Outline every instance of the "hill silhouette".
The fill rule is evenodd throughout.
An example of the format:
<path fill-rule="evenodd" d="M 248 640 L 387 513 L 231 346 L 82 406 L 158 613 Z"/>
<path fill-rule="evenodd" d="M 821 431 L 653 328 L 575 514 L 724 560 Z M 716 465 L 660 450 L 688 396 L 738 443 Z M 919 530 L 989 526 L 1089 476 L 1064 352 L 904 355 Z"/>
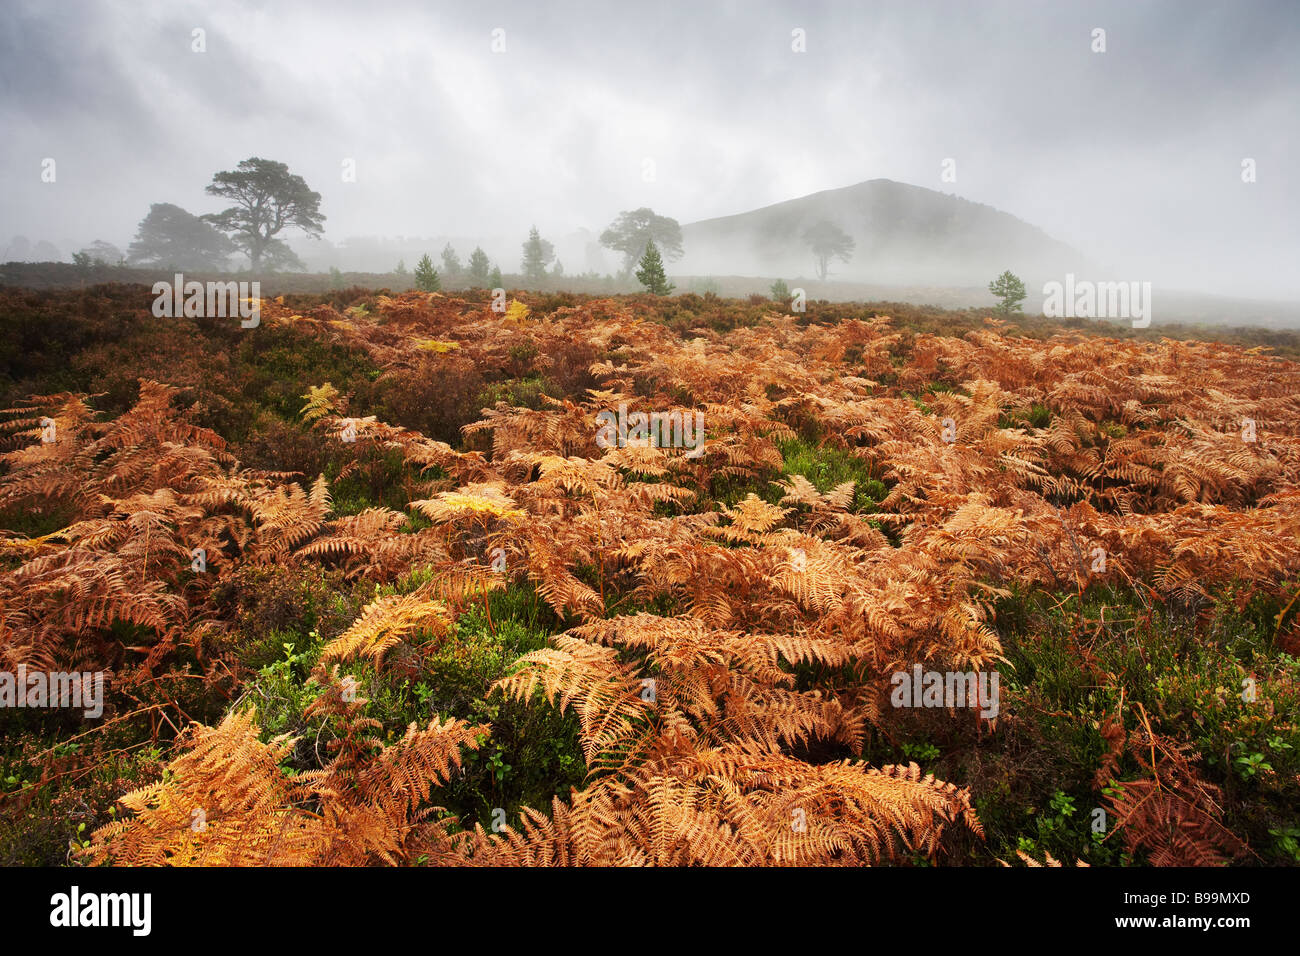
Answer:
<path fill-rule="evenodd" d="M 1066 271 L 1084 272 L 1092 265 L 1079 252 L 1047 235 L 1042 230 L 993 207 L 934 190 L 885 179 L 876 179 L 837 189 L 827 190 L 743 213 L 683 225 L 685 256 L 673 269 L 680 273 L 753 275 L 795 277 L 816 275 L 813 258 L 801 237 L 806 229 L 823 219 L 834 223 L 855 239 L 856 247 L 849 262 L 833 261 L 830 278 L 846 281 L 940 285 L 983 285 L 1008 268 L 1030 283 L 1063 276 Z"/>

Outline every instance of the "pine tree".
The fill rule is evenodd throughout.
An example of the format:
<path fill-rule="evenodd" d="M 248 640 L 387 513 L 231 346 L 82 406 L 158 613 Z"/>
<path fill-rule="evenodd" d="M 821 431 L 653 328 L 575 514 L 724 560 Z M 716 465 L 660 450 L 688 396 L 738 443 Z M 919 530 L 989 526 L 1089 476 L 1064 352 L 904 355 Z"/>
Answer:
<path fill-rule="evenodd" d="M 772 299 L 776 301 L 784 301 L 790 298 L 790 292 L 786 282 L 782 279 L 778 279 L 770 286 L 770 294 Z"/>
<path fill-rule="evenodd" d="M 546 277 L 547 266 L 555 257 L 553 245 L 549 242 L 541 238 L 535 225 L 530 231 L 529 238 L 522 246 L 523 252 L 523 257 L 521 265 L 525 278 L 534 281 L 540 281 Z"/>
<path fill-rule="evenodd" d="M 815 258 L 819 278 L 825 280 L 829 273 L 829 264 L 833 257 L 847 263 L 850 259 L 856 242 L 834 223 L 822 219 L 804 232 L 803 239 L 810 246 Z"/>
<path fill-rule="evenodd" d="M 441 258 L 444 265 L 443 274 L 447 275 L 449 279 L 454 279 L 461 273 L 462 269 L 461 263 L 453 247 L 448 242 L 441 253 Z"/>
<path fill-rule="evenodd" d="M 419 290 L 427 292 L 439 291 L 441 287 L 439 274 L 434 267 L 429 255 L 425 253 L 419 261 L 414 273 L 416 286 Z"/>
<path fill-rule="evenodd" d="M 494 266 L 488 278 L 489 288 L 503 288 L 504 284 L 501 272 L 499 266 Z"/>
<path fill-rule="evenodd" d="M 1003 300 L 995 309 L 1001 313 L 1022 312 L 1021 303 L 1026 298 L 1026 292 L 1023 282 L 1008 270 L 988 285 L 989 292 Z"/>
<path fill-rule="evenodd" d="M 468 274 L 472 285 L 476 287 L 484 287 L 489 281 L 489 259 L 480 247 L 476 247 L 469 257 L 468 264 Z"/>
<path fill-rule="evenodd" d="M 676 287 L 668 282 L 659 251 L 654 242 L 650 240 L 640 261 L 640 268 L 636 273 L 637 280 L 644 286 L 647 291 L 657 295 L 666 295 Z"/>

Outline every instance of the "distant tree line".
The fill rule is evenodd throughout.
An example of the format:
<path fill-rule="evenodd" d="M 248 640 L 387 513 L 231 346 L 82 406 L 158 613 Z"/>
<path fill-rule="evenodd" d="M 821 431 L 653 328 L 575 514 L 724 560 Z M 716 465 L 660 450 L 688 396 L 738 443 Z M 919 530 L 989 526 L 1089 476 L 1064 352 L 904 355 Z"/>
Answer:
<path fill-rule="evenodd" d="M 321 237 L 325 217 L 320 211 L 321 196 L 283 163 L 251 156 L 232 170 L 216 172 L 204 192 L 230 202 L 223 211 L 198 216 L 173 203 L 152 203 L 125 254 L 109 243 L 98 241 L 73 256 L 79 266 L 123 264 L 197 271 L 226 271 L 232 256 L 243 253 L 254 271 L 306 268 L 282 236 L 286 230 L 297 229 L 312 239 Z M 600 236 L 600 244 L 622 255 L 619 276 L 627 280 L 633 273 L 647 290 L 662 295 L 673 288 L 665 273 L 665 264 L 683 255 L 682 231 L 678 222 L 644 207 L 622 212 Z M 427 253 L 421 256 L 412 275 L 401 261 L 394 274 L 404 277 L 411 274 L 417 288 L 435 292 L 445 280 L 477 287 L 501 287 L 501 271 L 478 246 L 464 263 L 449 242 L 440 252 L 441 272 Z M 535 283 L 564 276 L 564 265 L 556 258 L 555 247 L 533 226 L 522 245 L 520 269 L 524 282 Z M 336 283 L 342 280 L 337 268 L 331 272 Z"/>

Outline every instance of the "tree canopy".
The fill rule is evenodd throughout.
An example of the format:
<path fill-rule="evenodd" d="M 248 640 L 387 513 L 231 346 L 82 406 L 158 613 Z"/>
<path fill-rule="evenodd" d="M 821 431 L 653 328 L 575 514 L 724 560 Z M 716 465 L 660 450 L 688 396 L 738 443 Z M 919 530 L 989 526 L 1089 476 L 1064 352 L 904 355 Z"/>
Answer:
<path fill-rule="evenodd" d="M 424 254 L 417 264 L 414 274 L 416 287 L 422 291 L 429 292 L 439 291 L 441 287 L 440 277 L 433 264 L 429 254 Z"/>
<path fill-rule="evenodd" d="M 839 227 L 830 221 L 822 220 L 806 230 L 803 235 L 803 239 L 813 252 L 817 265 L 818 278 L 825 280 L 828 274 L 828 267 L 832 258 L 838 258 L 842 261 L 849 262 L 856 242 Z"/>
<path fill-rule="evenodd" d="M 248 255 L 253 269 L 262 268 L 269 249 L 272 262 L 281 263 L 297 259 L 282 242 L 275 248 L 276 236 L 287 227 L 297 227 L 310 236 L 319 236 L 323 229 L 324 216 L 319 212 L 320 194 L 311 190 L 301 176 L 291 173 L 284 163 L 254 157 L 240 162 L 236 170 L 216 173 L 206 190 L 208 194 L 234 201 L 234 205 L 219 213 L 207 215 L 203 218 L 228 234 L 236 247 Z"/>
<path fill-rule="evenodd" d="M 453 279 L 460 275 L 463 269 L 462 264 L 457 254 L 451 244 L 447 243 L 441 253 L 441 258 L 444 267 L 443 272 L 447 277 Z"/>
<path fill-rule="evenodd" d="M 480 247 L 476 247 L 471 254 L 468 261 L 468 275 L 472 284 L 477 287 L 485 287 L 489 278 L 490 263 L 486 254 Z"/>
<path fill-rule="evenodd" d="M 651 208 L 643 207 L 635 210 L 621 212 L 616 220 L 600 235 L 600 244 L 623 254 L 622 273 L 628 275 L 644 254 L 648 245 L 652 241 L 659 247 L 661 258 L 671 261 L 681 257 L 683 253 L 681 228 L 677 221 L 668 217 L 657 215 Z"/>
<path fill-rule="evenodd" d="M 80 252 L 88 258 L 90 263 L 98 266 L 109 265 L 117 265 L 123 261 L 124 257 L 120 249 L 112 243 L 104 240 L 96 240 Z"/>
<path fill-rule="evenodd" d="M 647 291 L 657 295 L 667 295 L 674 287 L 667 279 L 660 253 L 653 240 L 649 240 L 640 261 L 640 268 L 636 274 L 637 280 L 644 286 Z"/>
<path fill-rule="evenodd" d="M 224 270 L 235 249 L 234 244 L 208 222 L 175 205 L 168 203 L 151 204 L 149 212 L 140 223 L 135 239 L 127 249 L 127 258 L 130 263 L 195 270 Z"/>
<path fill-rule="evenodd" d="M 522 272 L 526 278 L 535 281 L 545 278 L 547 266 L 554 260 L 555 254 L 553 244 L 541 238 L 535 225 L 530 231 L 528 240 L 522 245 L 523 257 L 521 264 Z"/>
<path fill-rule="evenodd" d="M 1022 281 L 1008 269 L 988 285 L 990 292 L 1002 300 L 997 307 L 998 312 L 1007 313 L 1021 311 L 1021 304 L 1026 297 L 1026 290 Z"/>

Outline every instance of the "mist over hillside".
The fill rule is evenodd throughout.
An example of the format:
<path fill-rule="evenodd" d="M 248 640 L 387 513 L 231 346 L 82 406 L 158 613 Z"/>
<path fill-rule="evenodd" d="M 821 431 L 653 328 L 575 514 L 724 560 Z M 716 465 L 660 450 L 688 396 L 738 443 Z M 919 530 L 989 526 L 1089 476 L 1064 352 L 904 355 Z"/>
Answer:
<path fill-rule="evenodd" d="M 121 16 L 112 3 L 13 1 L 0 10 L 0 123 L 9 135 L 0 163 L 0 262 L 70 262 L 74 254 L 120 262 L 155 204 L 169 204 L 194 217 L 221 216 L 226 204 L 208 191 L 214 177 L 252 155 L 283 163 L 319 196 L 323 230 L 316 239 L 291 226 L 277 236 L 309 272 L 385 273 L 451 246 L 462 263 L 479 246 L 504 276 L 521 270 L 521 246 L 533 226 L 555 250 L 547 271 L 592 281 L 621 271 L 622 254 L 601 245 L 600 234 L 626 210 L 649 209 L 684 226 L 683 257 L 665 263 L 679 289 L 706 289 L 731 277 L 811 281 L 820 272 L 801 234 L 825 221 L 847 232 L 856 248 L 820 281 L 908 289 L 982 289 L 1005 269 L 1024 279 L 1031 308 L 1044 285 L 1071 272 L 1098 281 L 1150 281 L 1159 302 L 1181 293 L 1300 304 L 1294 213 L 1300 182 L 1287 174 L 1297 147 L 1294 113 L 1300 21 L 1294 5 L 1260 0 L 1237 8 L 1157 0 L 1141 5 L 1101 0 L 1084 9 L 1001 0 L 928 12 L 905 0 L 883 0 L 857 9 L 773 4 L 612 8 L 560 3 L 548 10 L 510 2 L 471 15 L 452 4 L 380 3 L 368 17 L 330 17 L 330 3 L 153 4 L 150 16 Z M 220 136 L 177 136 L 177 117 L 187 117 Z M 222 268 L 246 269 L 251 260 L 233 256 Z"/>
<path fill-rule="evenodd" d="M 1026 283 L 1025 311 L 1036 314 L 1044 309 L 1044 283 L 1062 281 L 1067 274 L 1101 281 L 1130 280 L 1135 277 L 1096 261 L 1010 213 L 948 193 L 887 179 L 875 179 L 791 199 L 749 211 L 683 224 L 683 256 L 666 264 L 678 291 L 735 296 L 766 295 L 774 278 L 786 279 L 805 288 L 810 296 L 829 301 L 891 301 L 951 308 L 991 308 L 996 302 L 987 284 L 1008 268 Z M 301 272 L 261 272 L 266 289 L 325 291 L 343 284 L 400 289 L 412 287 L 411 271 L 424 254 L 443 270 L 442 251 L 449 246 L 461 263 L 481 247 L 509 287 L 594 294 L 637 291 L 635 277 L 621 274 L 618 254 L 601 244 L 598 224 L 544 237 L 554 246 L 555 260 L 545 279 L 525 279 L 520 273 L 521 237 L 494 232 L 407 236 L 291 237 L 287 243 L 303 264 Z M 1158 284 L 1154 294 L 1155 321 L 1277 329 L 1300 328 L 1300 303 L 1275 297 L 1217 295 Z M 167 268 L 97 268 L 91 271 L 43 267 L 44 263 L 65 263 L 79 244 L 66 238 L 55 244 L 19 236 L 0 249 L 0 283 L 50 289 L 99 281 L 148 281 L 172 278 Z M 818 278 L 816 259 L 804 234 L 820 223 L 834 224 L 854 241 L 847 260 L 831 259 L 826 278 Z M 470 288 L 467 278 L 443 275 L 449 289 Z M 245 272 L 248 260 L 234 259 L 230 267 Z"/>
<path fill-rule="evenodd" d="M 832 222 L 853 238 L 856 246 L 847 262 L 834 261 L 830 274 L 837 280 L 910 285 L 981 286 L 1008 267 L 1027 281 L 1040 282 L 1073 271 L 1082 273 L 1092 266 L 1078 251 L 1046 235 L 1042 230 L 990 206 L 934 190 L 884 179 L 876 179 L 837 189 L 827 190 L 743 213 L 691 223 L 683 227 L 685 256 L 677 266 L 682 272 L 774 276 L 814 275 L 814 259 L 803 236 L 806 230 L 822 221 Z"/>
<path fill-rule="evenodd" d="M 1033 286 L 1071 271 L 1081 274 L 1096 266 L 1077 251 L 1009 213 L 950 194 L 884 178 L 824 191 L 729 216 L 690 222 L 682 226 L 684 257 L 668 264 L 671 273 L 684 276 L 813 277 L 815 262 L 803 233 L 820 222 L 831 222 L 850 235 L 856 244 L 848 262 L 833 261 L 828 279 L 840 282 L 903 286 L 983 288 L 991 278 L 1009 267 Z M 507 274 L 518 268 L 522 238 L 486 232 L 413 236 L 353 235 L 339 240 L 295 236 L 288 243 L 309 272 L 326 272 L 333 268 L 350 272 L 387 273 L 401 261 L 409 269 L 426 253 L 436 260 L 447 245 L 463 260 L 478 247 Z M 564 273 L 605 275 L 619 271 L 619 256 L 598 242 L 602 225 L 597 222 L 559 235 L 547 235 Z M 1 261 L 65 261 L 78 245 L 67 238 L 57 245 L 14 237 Z"/>

